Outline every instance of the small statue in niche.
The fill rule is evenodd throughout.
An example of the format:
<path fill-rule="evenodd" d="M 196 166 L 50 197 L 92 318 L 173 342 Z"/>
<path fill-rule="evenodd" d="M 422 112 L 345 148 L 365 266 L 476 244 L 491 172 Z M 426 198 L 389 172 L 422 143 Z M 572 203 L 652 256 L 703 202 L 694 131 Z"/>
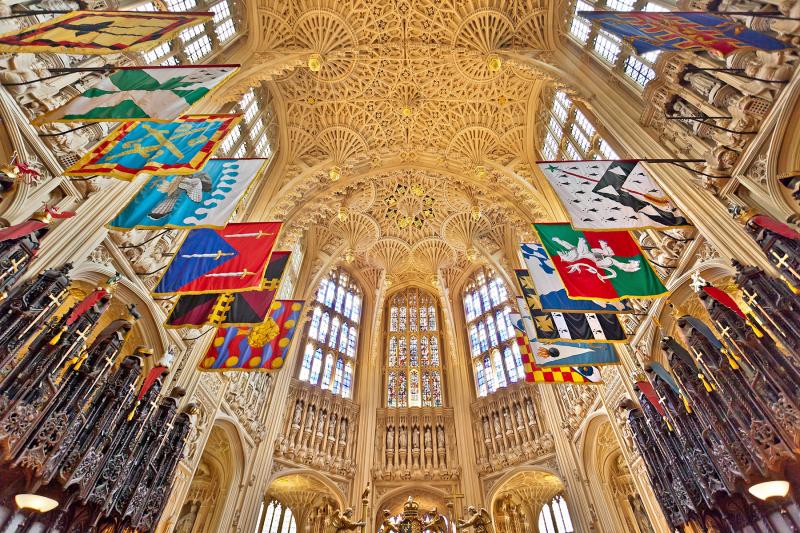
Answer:
<path fill-rule="evenodd" d="M 412 431 L 412 448 L 416 450 L 419 449 L 419 445 L 420 433 L 419 429 L 416 425 Z"/>
<path fill-rule="evenodd" d="M 445 433 L 442 425 L 438 426 L 437 427 L 437 436 L 438 446 L 440 447 L 444 447 L 445 445 Z"/>
<path fill-rule="evenodd" d="M 524 427 L 524 419 L 521 407 L 517 404 L 516 406 L 515 404 L 515 415 L 517 426 L 520 428 Z"/>
<path fill-rule="evenodd" d="M 405 426 L 401 426 L 399 434 L 399 448 L 404 450 L 407 446 L 407 437 L 406 430 Z"/>
<path fill-rule="evenodd" d="M 386 446 L 387 450 L 391 450 L 394 449 L 394 427 L 392 426 L 388 426 L 386 436 Z"/>
<path fill-rule="evenodd" d="M 330 421 L 328 429 L 328 438 L 331 440 L 335 440 L 336 430 L 337 415 L 336 414 L 332 414 L 330 418 Z"/>
<path fill-rule="evenodd" d="M 526 410 L 528 417 L 529 421 L 531 421 L 531 422 L 535 420 L 535 414 L 532 401 L 528 398 L 525 403 Z"/>
<path fill-rule="evenodd" d="M 424 436 L 424 441 L 425 449 L 428 450 L 432 449 L 432 432 L 430 427 L 426 425 Z"/>
<path fill-rule="evenodd" d="M 458 520 L 456 527 L 457 531 L 466 528 L 472 528 L 474 533 L 494 533 L 494 529 L 491 518 L 488 512 L 482 507 L 479 512 L 474 506 L 469 506 L 468 511 L 469 517 L 465 520 Z"/>
<path fill-rule="evenodd" d="M 293 417 L 293 420 L 292 424 L 298 426 L 300 425 L 301 421 L 302 414 L 302 410 L 303 406 L 302 401 L 297 401 Z"/>

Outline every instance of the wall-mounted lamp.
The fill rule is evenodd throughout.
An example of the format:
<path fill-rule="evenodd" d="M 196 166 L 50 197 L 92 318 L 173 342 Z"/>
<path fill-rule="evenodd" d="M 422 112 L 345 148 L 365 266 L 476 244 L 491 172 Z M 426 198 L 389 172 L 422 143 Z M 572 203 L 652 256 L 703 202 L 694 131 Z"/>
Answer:
<path fill-rule="evenodd" d="M 790 487 L 789 482 L 784 480 L 774 480 L 760 483 L 750 486 L 747 490 L 754 496 L 762 500 L 766 500 L 772 497 L 784 497 L 788 494 Z"/>
<path fill-rule="evenodd" d="M 30 509 L 41 513 L 45 513 L 57 507 L 59 502 L 53 499 L 41 495 L 24 493 L 15 495 L 15 502 L 20 509 Z"/>

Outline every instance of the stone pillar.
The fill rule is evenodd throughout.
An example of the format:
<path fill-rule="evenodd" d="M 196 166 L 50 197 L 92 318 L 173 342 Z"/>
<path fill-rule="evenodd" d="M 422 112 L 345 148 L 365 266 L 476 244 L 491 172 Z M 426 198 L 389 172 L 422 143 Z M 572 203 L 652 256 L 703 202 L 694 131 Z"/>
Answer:
<path fill-rule="evenodd" d="M 477 471 L 478 462 L 475 449 L 476 436 L 473 432 L 472 413 L 468 407 L 475 398 L 470 356 L 465 351 L 466 343 L 463 310 L 457 312 L 455 303 L 460 301 L 459 295 L 450 293 L 449 289 L 440 282 L 442 295 L 440 299 L 444 324 L 444 339 L 442 344 L 446 346 L 445 361 L 445 381 L 447 385 L 446 395 L 449 406 L 463 406 L 454 410 L 453 416 L 458 458 L 458 463 L 461 467 L 461 486 L 464 496 L 464 504 L 486 506 Z M 455 509 L 456 517 L 460 517 L 462 509 Z M 448 459 L 448 463 L 452 465 L 452 460 Z M 456 327 L 457 322 L 461 327 Z"/>

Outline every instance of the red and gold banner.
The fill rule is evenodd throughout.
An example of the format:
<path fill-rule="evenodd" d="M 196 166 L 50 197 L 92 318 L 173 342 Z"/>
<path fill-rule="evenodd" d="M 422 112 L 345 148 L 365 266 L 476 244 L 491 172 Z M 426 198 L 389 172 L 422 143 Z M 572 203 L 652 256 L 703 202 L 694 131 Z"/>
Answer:
<path fill-rule="evenodd" d="M 35 52 L 43 52 L 88 55 L 99 55 L 126 52 L 140 52 L 148 50 L 161 42 L 171 39 L 181 31 L 191 26 L 211 20 L 213 12 L 185 13 L 121 11 L 75 11 L 12 33 L 0 35 L 0 52 L 6 53 Z"/>

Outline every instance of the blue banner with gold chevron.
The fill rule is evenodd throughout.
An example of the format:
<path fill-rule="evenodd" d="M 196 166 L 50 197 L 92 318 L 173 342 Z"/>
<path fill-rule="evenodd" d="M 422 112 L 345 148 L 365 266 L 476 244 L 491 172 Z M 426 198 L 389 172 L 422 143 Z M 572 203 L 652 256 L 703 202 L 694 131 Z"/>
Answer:
<path fill-rule="evenodd" d="M 123 123 L 63 173 L 67 175 L 80 176 L 106 175 L 125 180 L 132 180 L 138 173 L 145 172 L 155 175 L 192 174 L 203 168 L 222 139 L 241 120 L 241 115 L 223 114 L 211 115 L 186 116 L 169 123 L 146 121 Z"/>

